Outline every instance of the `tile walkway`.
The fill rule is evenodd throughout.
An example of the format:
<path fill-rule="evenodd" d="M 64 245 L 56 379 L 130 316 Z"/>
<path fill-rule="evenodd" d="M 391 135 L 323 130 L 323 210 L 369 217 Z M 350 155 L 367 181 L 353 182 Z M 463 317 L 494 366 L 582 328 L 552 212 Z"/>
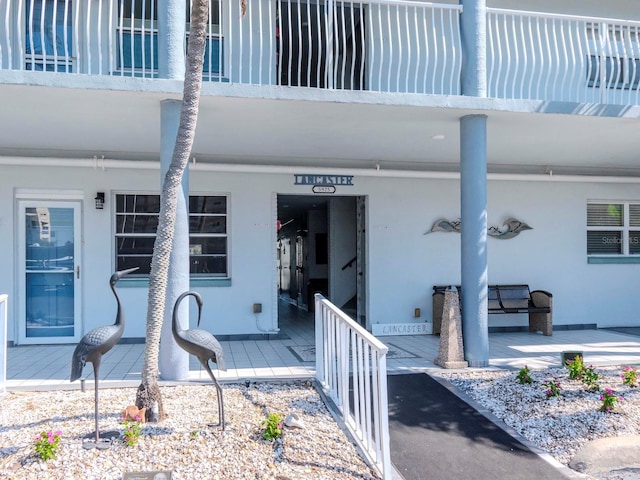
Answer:
<path fill-rule="evenodd" d="M 517 369 L 527 364 L 530 368 L 544 368 L 560 365 L 560 352 L 570 350 L 583 351 L 586 363 L 596 366 L 628 364 L 640 365 L 640 337 L 610 330 L 608 329 L 555 331 L 551 337 L 528 333 L 497 333 L 489 335 L 490 366 Z M 215 373 L 222 382 L 252 379 L 284 379 L 313 377 L 315 373 L 314 361 L 302 361 L 289 347 L 314 345 L 314 315 L 299 311 L 293 306 L 281 303 L 280 307 L 281 331 L 286 339 L 270 340 L 222 341 L 228 371 Z M 7 390 L 68 389 L 80 388 L 80 382 L 69 383 L 71 359 L 75 345 L 11 346 L 7 353 Z M 390 336 L 379 338 L 398 354 L 388 359 L 388 371 L 392 374 L 440 369 L 432 363 L 438 352 L 439 337 L 426 335 L 422 336 Z M 119 344 L 106 354 L 101 365 L 100 386 L 136 386 L 140 384 L 144 344 Z M 189 381 L 209 381 L 208 375 L 200 366 L 196 358 L 191 356 L 189 360 Z M 88 364 L 84 371 L 87 382 L 86 388 L 93 388 L 92 366 Z"/>

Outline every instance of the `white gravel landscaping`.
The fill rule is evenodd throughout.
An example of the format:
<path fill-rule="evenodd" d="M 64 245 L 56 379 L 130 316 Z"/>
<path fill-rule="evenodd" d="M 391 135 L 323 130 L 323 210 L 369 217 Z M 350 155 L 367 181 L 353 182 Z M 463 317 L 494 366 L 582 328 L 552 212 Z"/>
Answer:
<path fill-rule="evenodd" d="M 515 379 L 519 371 L 491 370 L 469 370 L 453 373 L 443 373 L 442 376 L 532 443 L 552 456 L 561 463 L 567 465 L 579 449 L 592 440 L 610 437 L 640 435 L 640 388 L 625 385 L 621 377 L 622 366 L 595 368 L 600 377 L 598 383 L 601 391 L 588 391 L 581 381 L 569 379 L 567 368 L 556 368 L 531 371 L 532 384 L 521 384 Z M 600 399 L 601 392 L 608 387 L 620 399 L 611 412 L 603 412 L 599 409 L 603 403 Z M 546 388 L 541 384 L 555 378 L 560 383 L 560 396 L 547 398 Z"/>
<path fill-rule="evenodd" d="M 94 393 L 91 387 L 84 393 L 78 390 L 35 392 L 11 392 L 0 398 L 0 478 L 23 479 L 122 479 L 124 472 L 172 471 L 174 480 L 201 479 L 263 479 L 286 480 L 309 479 L 374 479 L 378 478 L 366 464 L 330 414 L 311 382 L 273 383 L 246 383 L 223 385 L 227 431 L 205 425 L 218 422 L 215 390 L 212 385 L 186 385 L 161 387 L 165 409 L 170 416 L 159 424 L 145 424 L 139 443 L 130 447 L 117 440 L 109 450 L 82 449 L 83 437 L 94 432 Z M 100 431 L 122 431 L 120 412 L 135 401 L 136 388 L 100 390 Z M 269 413 L 296 414 L 304 425 L 304 429 L 284 427 L 282 439 L 271 442 L 262 439 L 262 421 Z M 35 454 L 33 440 L 41 431 L 62 431 L 61 445 L 56 459 L 43 463 Z"/>

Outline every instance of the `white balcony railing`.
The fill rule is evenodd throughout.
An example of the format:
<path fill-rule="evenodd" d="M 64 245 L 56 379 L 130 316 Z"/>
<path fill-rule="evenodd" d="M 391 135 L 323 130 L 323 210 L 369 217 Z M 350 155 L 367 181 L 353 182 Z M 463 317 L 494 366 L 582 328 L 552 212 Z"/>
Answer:
<path fill-rule="evenodd" d="M 6 392 L 6 379 L 7 357 L 7 309 L 8 297 L 5 293 L 0 296 L 0 396 Z"/>
<path fill-rule="evenodd" d="M 459 27 L 460 5 L 442 5 L 400 0 L 375 0 L 357 1 L 259 0 L 246 2 L 246 12 L 241 12 L 241 2 L 232 0 L 212 0 L 208 43 L 204 62 L 205 80 L 263 85 L 305 86 L 318 88 L 447 94 L 458 94 L 461 59 Z M 5 0 L 0 3 L 0 69 L 43 71 L 152 78 L 158 76 L 158 14 L 153 0 Z"/>
<path fill-rule="evenodd" d="M 388 408 L 386 370 L 386 355 L 389 349 L 321 295 L 315 294 L 316 377 L 319 381 L 340 412 L 347 427 L 370 462 L 385 479 L 391 478 L 391 467 L 388 424 Z"/>
<path fill-rule="evenodd" d="M 212 0 L 203 75 L 206 81 L 328 89 L 368 90 L 379 92 L 459 95 L 462 58 L 460 31 L 460 6 L 401 0 L 255 0 L 245 2 L 246 11 L 241 11 L 243 3 L 235 0 Z M 622 104 L 640 104 L 640 22 L 489 8 L 487 16 L 487 74 L 488 96 L 497 98 Z M 0 0 L 0 69 L 154 78 L 163 59 L 159 55 L 157 0 Z M 189 12 L 187 8 L 187 38 L 189 27 Z"/>
<path fill-rule="evenodd" d="M 639 103 L 640 77 L 640 22 L 562 15 L 554 15 L 508 10 L 488 9 L 487 36 L 487 67 L 488 95 L 497 98 L 606 103 L 626 105 Z"/>

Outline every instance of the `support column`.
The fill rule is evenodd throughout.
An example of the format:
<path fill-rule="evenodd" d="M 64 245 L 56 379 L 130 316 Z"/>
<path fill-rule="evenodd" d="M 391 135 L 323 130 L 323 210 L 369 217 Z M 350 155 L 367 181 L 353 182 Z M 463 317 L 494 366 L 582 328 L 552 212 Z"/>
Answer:
<path fill-rule="evenodd" d="M 161 378 L 165 380 L 187 380 L 189 371 L 188 353 L 179 347 L 173 338 L 171 327 L 173 307 L 178 296 L 189 289 L 189 274 L 190 270 L 189 255 L 189 235 L 188 212 L 189 184 L 187 166 L 182 181 L 182 188 L 178 194 L 175 229 L 169 267 L 165 306 L 159 356 L 159 367 Z M 171 163 L 179 122 L 182 102 L 177 100 L 163 100 L 161 104 L 161 152 L 160 156 L 161 170 L 161 185 Z M 189 302 L 182 302 L 179 308 L 179 323 L 181 329 L 189 329 Z"/>
<path fill-rule="evenodd" d="M 173 307 L 178 296 L 189 289 L 189 252 L 188 197 L 188 165 L 182 181 L 182 190 L 178 197 L 175 230 L 169 268 L 164 315 L 159 354 L 159 365 L 160 375 L 163 380 L 184 380 L 188 378 L 189 368 L 188 354 L 175 343 L 171 329 Z M 158 18 L 158 74 L 160 78 L 184 81 L 185 69 L 186 0 L 158 0 L 157 14 Z M 161 186 L 172 159 L 180 120 L 181 100 L 163 100 L 161 104 L 161 139 L 160 152 L 161 174 L 160 180 Z M 189 302 L 182 302 L 179 312 L 179 323 L 181 328 L 189 329 Z"/>
<path fill-rule="evenodd" d="M 486 0 L 459 0 L 463 7 L 460 22 L 462 49 L 461 93 L 468 96 L 487 97 L 486 52 Z"/>
<path fill-rule="evenodd" d="M 461 225 L 461 252 L 462 318 L 465 358 L 471 367 L 483 367 L 489 364 L 487 299 L 488 286 L 487 263 L 487 214 L 486 210 L 487 186 L 487 115 L 470 115 L 460 118 Z M 462 45 L 461 93 L 466 96 L 487 97 L 486 56 L 486 0 L 459 0 L 463 7 L 460 22 Z"/>
<path fill-rule="evenodd" d="M 487 185 L 486 181 L 487 169 L 487 160 L 486 115 L 470 115 L 460 118 L 461 192 L 461 253 L 462 317 L 465 358 L 471 367 L 481 367 L 488 366 L 489 355 L 488 340 L 488 285 L 487 262 Z"/>
<path fill-rule="evenodd" d="M 185 63 L 186 5 L 185 0 L 158 0 L 157 14 L 158 38 L 158 78 L 184 80 L 185 76 Z"/>

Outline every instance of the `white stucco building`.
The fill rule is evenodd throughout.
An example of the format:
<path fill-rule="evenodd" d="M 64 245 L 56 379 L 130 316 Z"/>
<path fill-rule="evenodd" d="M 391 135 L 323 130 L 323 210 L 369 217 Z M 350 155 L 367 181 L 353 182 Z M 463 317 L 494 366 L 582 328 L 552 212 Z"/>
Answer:
<path fill-rule="evenodd" d="M 198 129 L 189 170 L 191 288 L 201 292 L 219 336 L 267 338 L 278 333 L 279 298 L 308 308 L 311 291 L 321 290 L 371 330 L 386 324 L 427 324 L 431 322 L 431 294 L 433 285 L 460 284 L 465 264 L 459 232 L 428 232 L 439 218 L 482 227 L 500 226 L 511 216 L 533 227 L 510 239 L 486 238 L 486 283 L 523 283 L 552 293 L 554 328 L 631 326 L 640 323 L 640 164 L 640 11 L 632 0 L 536 1 L 494 0 L 439 4 L 386 0 L 356 2 L 248 0 L 243 18 L 239 0 L 213 2 Z M 0 294 L 9 294 L 8 341 L 15 344 L 76 342 L 89 329 L 112 322 L 114 307 L 107 280 L 114 270 L 140 266 L 140 272 L 119 284 L 128 319 L 124 340 L 144 339 L 148 272 L 160 190 L 161 102 L 181 99 L 182 80 L 162 75 L 164 26 L 158 12 L 168 0 L 6 0 L 0 4 L 0 283 Z M 461 118 L 478 115 L 486 121 L 486 181 L 486 218 L 464 219 L 461 180 Z M 462 23 L 471 3 L 483 15 L 474 19 L 485 49 L 470 50 Z M 526 316 L 491 315 L 488 327 L 526 326 Z M 96 208 L 96 198 L 104 194 L 103 208 Z M 473 93 L 464 85 L 472 76 Z M 484 186 L 484 174 L 472 180 Z"/>

